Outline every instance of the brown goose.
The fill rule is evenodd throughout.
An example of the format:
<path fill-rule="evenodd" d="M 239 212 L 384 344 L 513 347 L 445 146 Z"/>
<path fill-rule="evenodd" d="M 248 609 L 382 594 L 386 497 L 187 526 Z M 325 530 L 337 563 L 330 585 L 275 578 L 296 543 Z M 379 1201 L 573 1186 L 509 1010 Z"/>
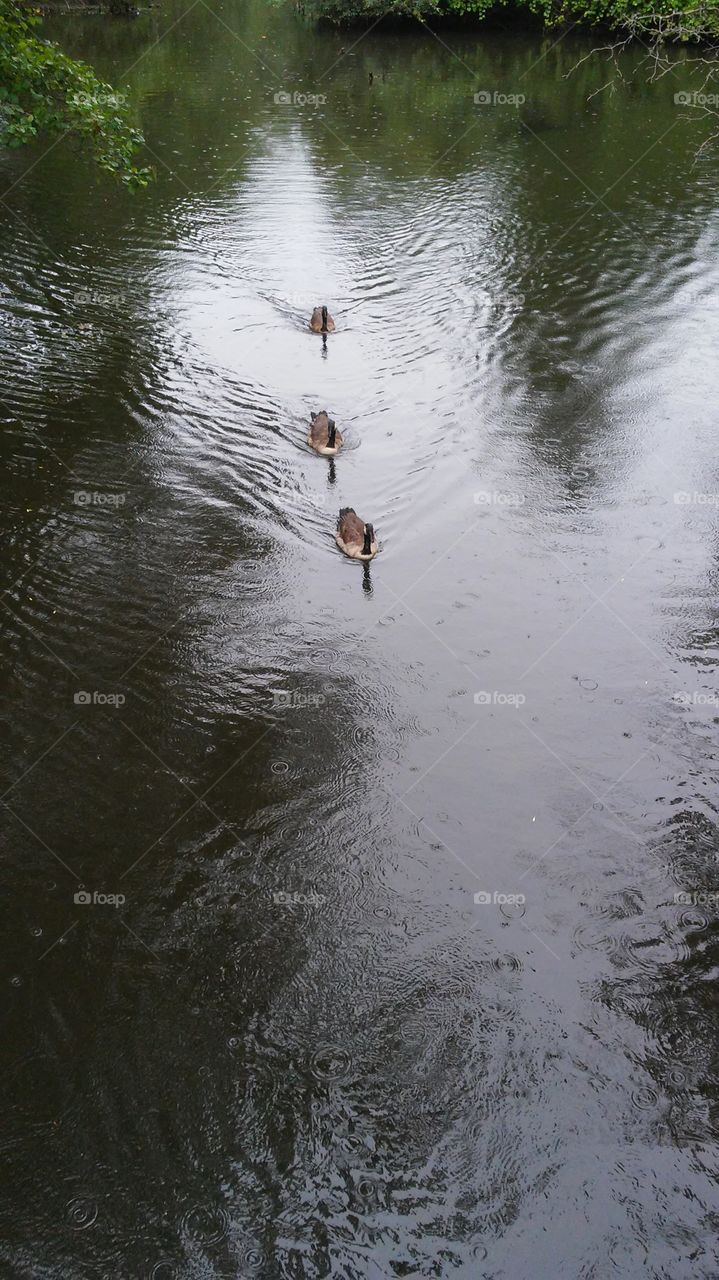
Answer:
<path fill-rule="evenodd" d="M 310 429 L 306 442 L 320 455 L 333 457 L 337 454 L 343 443 L 343 436 L 336 428 L 335 421 L 328 416 L 327 411 L 312 413 Z"/>
<path fill-rule="evenodd" d="M 372 524 L 365 524 L 357 515 L 353 508 L 341 508 L 337 524 L 336 542 L 340 549 L 349 557 L 369 562 L 377 553 L 378 545 Z"/>
<path fill-rule="evenodd" d="M 335 331 L 335 324 L 334 320 L 328 312 L 326 305 L 314 307 L 309 323 L 309 327 L 313 332 L 325 334 Z"/>

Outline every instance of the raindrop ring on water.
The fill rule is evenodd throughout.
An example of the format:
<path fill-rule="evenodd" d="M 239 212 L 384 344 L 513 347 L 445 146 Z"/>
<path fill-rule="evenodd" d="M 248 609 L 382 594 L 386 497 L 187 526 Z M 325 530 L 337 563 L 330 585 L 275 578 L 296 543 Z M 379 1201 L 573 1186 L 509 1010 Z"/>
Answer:
<path fill-rule="evenodd" d="M 526 903 L 515 902 L 500 903 L 500 914 L 508 920 L 522 918 L 526 913 Z"/>
<path fill-rule="evenodd" d="M 242 1264 L 242 1269 L 241 1274 L 246 1274 L 246 1272 L 258 1272 L 263 1268 L 265 1261 L 265 1256 L 261 1250 L 255 1247 L 248 1247 L 242 1254 L 241 1260 Z"/>
<path fill-rule="evenodd" d="M 506 953 L 496 957 L 491 961 L 494 968 L 500 971 L 518 971 L 522 969 L 522 964 L 518 957 L 510 953 Z"/>
<path fill-rule="evenodd" d="M 65 1214 L 68 1224 L 75 1230 L 85 1230 L 94 1224 L 98 1215 L 98 1206 L 93 1200 L 77 1197 L 70 1200 L 66 1207 Z"/>
<path fill-rule="evenodd" d="M 342 1079 L 348 1073 L 352 1063 L 351 1055 L 341 1047 L 333 1046 L 323 1046 L 312 1055 L 310 1062 L 310 1071 L 315 1079 L 323 1083 L 331 1082 Z"/>
<path fill-rule="evenodd" d="M 708 926 L 708 920 L 704 913 L 696 909 L 694 909 L 683 912 L 679 918 L 679 924 L 684 930 L 695 932 L 705 930 Z"/>
<path fill-rule="evenodd" d="M 658 1099 L 658 1095 L 654 1090 L 647 1086 L 643 1086 L 632 1093 L 632 1100 L 639 1109 L 646 1110 L 651 1110 L 656 1106 Z"/>
<path fill-rule="evenodd" d="M 227 1235 L 229 1228 L 229 1217 L 225 1209 L 212 1206 L 197 1205 L 186 1211 L 181 1220 L 181 1229 L 203 1244 L 207 1245 L 219 1243 Z"/>
<path fill-rule="evenodd" d="M 151 1273 L 151 1280 L 175 1280 L 177 1273 L 174 1266 L 171 1262 L 164 1260 L 160 1260 L 155 1264 Z"/>

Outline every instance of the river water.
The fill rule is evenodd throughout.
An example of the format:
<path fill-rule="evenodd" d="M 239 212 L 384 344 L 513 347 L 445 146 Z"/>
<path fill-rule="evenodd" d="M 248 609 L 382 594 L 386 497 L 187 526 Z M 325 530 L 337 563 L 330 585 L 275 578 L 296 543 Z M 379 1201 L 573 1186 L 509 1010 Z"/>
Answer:
<path fill-rule="evenodd" d="M 709 129 L 673 101 L 691 83 L 683 66 L 651 84 L 633 52 L 616 89 L 590 97 L 611 75 L 583 41 L 510 31 L 317 31 L 290 12 L 259 4 L 171 1 L 131 22 L 69 16 L 48 30 L 134 95 L 158 181 L 134 198 L 101 180 L 68 143 L 2 157 L 2 517 L 4 1088 L 2 1275 L 35 1280 L 453 1276 L 497 1280 L 716 1277 L 717 1018 L 717 623 L 719 334 L 716 155 L 698 149 Z M 367 571 L 338 554 L 332 531 L 341 504 L 374 522 L 382 550 Z M 308 414 L 327 407 L 347 439 L 334 467 L 306 448 Z M 311 307 L 326 300 L 338 324 L 326 348 L 305 327 Z"/>

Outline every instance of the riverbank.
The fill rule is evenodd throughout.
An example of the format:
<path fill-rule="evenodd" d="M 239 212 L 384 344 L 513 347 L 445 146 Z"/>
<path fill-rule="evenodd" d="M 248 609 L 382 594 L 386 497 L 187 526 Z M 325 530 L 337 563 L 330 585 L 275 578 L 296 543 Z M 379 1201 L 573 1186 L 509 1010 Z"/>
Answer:
<path fill-rule="evenodd" d="M 309 20 L 336 26 L 358 26 L 367 21 L 387 20 L 396 28 L 439 22 L 443 27 L 476 28 L 477 23 L 492 29 L 514 27 L 527 31 L 550 30 L 559 35 L 568 30 L 591 31 L 608 36 L 655 40 L 664 44 L 707 43 L 719 39 L 719 5 L 653 3 L 637 4 L 630 0 L 523 0 L 498 3 L 493 0 L 391 0 L 269 0 L 273 7 L 288 5 Z M 130 0 L 86 0 L 45 0 L 32 9 L 47 15 L 63 13 L 135 15 L 158 5 L 152 3 L 136 8 Z"/>
<path fill-rule="evenodd" d="M 367 20 L 392 19 L 397 25 L 438 22 L 472 28 L 478 23 L 492 27 L 520 25 L 524 29 L 550 29 L 560 34 L 564 30 L 573 29 L 655 40 L 662 43 L 710 42 L 719 38 L 719 6 L 659 2 L 639 5 L 630 0 L 536 0 L 512 0 L 508 3 L 498 3 L 494 0 L 390 0 L 292 0 L 295 8 L 307 18 L 336 25 L 360 23 Z"/>
<path fill-rule="evenodd" d="M 141 8 L 132 4 L 130 0 L 108 0 L 102 3 L 98 3 L 94 0 L 90 0 L 86 3 L 81 0 L 45 0 L 45 2 L 33 5 L 33 11 L 45 17 L 78 14 L 85 16 L 97 16 L 104 15 L 124 17 L 133 16 L 139 16 L 144 12 L 157 7 L 154 3 L 144 4 Z"/>

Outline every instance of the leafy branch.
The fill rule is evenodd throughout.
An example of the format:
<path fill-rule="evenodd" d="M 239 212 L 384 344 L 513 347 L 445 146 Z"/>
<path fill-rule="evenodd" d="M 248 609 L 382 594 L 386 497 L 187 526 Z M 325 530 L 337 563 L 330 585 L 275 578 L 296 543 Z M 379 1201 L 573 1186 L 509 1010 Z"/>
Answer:
<path fill-rule="evenodd" d="M 99 167 L 132 189 L 147 185 L 152 171 L 134 165 L 133 157 L 144 141 L 142 134 L 134 127 L 126 98 L 96 76 L 91 67 L 68 56 L 58 46 L 39 37 L 35 32 L 41 20 L 13 0 L 0 0 L 0 146 L 17 147 L 31 142 L 41 135 L 74 136 L 86 145 Z"/>

